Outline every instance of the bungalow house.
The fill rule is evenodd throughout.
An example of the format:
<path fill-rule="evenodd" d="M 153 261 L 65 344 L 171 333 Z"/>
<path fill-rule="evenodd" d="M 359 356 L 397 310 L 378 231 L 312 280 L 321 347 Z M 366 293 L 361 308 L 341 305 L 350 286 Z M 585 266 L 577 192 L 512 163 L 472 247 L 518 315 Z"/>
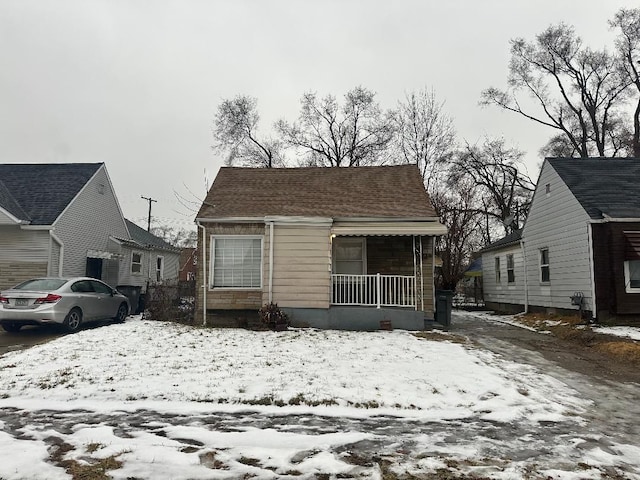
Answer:
<path fill-rule="evenodd" d="M 433 318 L 434 300 L 434 238 L 446 232 L 431 204 L 416 165 L 382 167 L 259 169 L 225 167 L 221 168 L 196 218 L 199 229 L 198 250 L 199 267 L 197 277 L 196 315 L 202 322 L 223 325 L 223 319 L 244 312 L 253 315 L 261 306 L 274 302 L 286 312 L 294 325 L 344 329 L 369 329 L 386 328 L 423 329 L 425 318 Z"/>
<path fill-rule="evenodd" d="M 129 238 L 129 233 L 104 163 L 77 163 L 73 164 L 0 164 L 0 289 L 9 287 L 29 278 L 40 276 L 92 276 L 113 285 L 118 284 L 120 257 L 117 252 L 114 237 Z"/>
<path fill-rule="evenodd" d="M 502 293 L 491 300 L 499 304 L 508 304 L 528 310 L 543 310 L 549 312 L 574 312 L 578 310 L 602 323 L 640 323 L 640 198 L 637 194 L 640 177 L 640 159 L 598 158 L 583 159 L 551 158 L 544 161 L 528 216 L 519 242 L 508 245 L 487 247 L 483 253 L 485 292 Z M 502 281 L 506 267 L 507 255 L 513 255 L 516 268 L 515 275 L 522 275 L 524 282 L 521 289 L 516 282 L 512 290 L 504 289 L 510 283 Z M 522 258 L 523 270 L 517 270 L 518 258 Z M 498 275 L 498 259 L 505 260 Z"/>

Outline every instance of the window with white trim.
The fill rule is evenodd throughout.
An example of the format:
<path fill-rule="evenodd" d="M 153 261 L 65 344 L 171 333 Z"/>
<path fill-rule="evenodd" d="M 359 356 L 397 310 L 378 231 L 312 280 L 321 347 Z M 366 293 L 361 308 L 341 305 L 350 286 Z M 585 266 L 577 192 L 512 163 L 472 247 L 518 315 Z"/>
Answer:
<path fill-rule="evenodd" d="M 640 260 L 628 260 L 624 262 L 624 269 L 625 291 L 628 293 L 640 293 Z"/>
<path fill-rule="evenodd" d="M 132 252 L 131 259 L 131 273 L 134 274 L 141 274 L 142 272 L 142 254 L 139 252 Z"/>
<path fill-rule="evenodd" d="M 157 282 L 161 282 L 163 280 L 164 276 L 164 257 L 162 256 L 157 256 L 156 261 L 156 280 Z"/>
<path fill-rule="evenodd" d="M 514 255 L 509 253 L 506 257 L 507 269 L 507 282 L 510 283 L 514 283 L 515 281 L 514 259 Z"/>
<path fill-rule="evenodd" d="M 262 287 L 262 237 L 242 236 L 212 236 L 211 249 L 211 261 L 210 288 L 239 288 L 256 289 Z"/>
<path fill-rule="evenodd" d="M 497 284 L 501 283 L 501 272 L 500 259 L 499 257 L 495 257 L 495 262 L 494 266 L 495 274 L 495 280 Z"/>
<path fill-rule="evenodd" d="M 366 273 L 366 239 L 357 237 L 335 237 L 333 240 L 333 273 L 338 274 L 362 275 Z"/>
<path fill-rule="evenodd" d="M 550 268 L 549 251 L 548 247 L 543 249 L 540 249 L 539 253 L 540 265 L 540 282 L 550 282 Z"/>

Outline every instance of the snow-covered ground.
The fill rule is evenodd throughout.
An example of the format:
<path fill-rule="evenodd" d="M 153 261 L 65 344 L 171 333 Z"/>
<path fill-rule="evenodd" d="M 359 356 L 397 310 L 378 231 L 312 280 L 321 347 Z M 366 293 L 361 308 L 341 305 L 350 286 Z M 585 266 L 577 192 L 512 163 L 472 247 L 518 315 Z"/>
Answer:
<path fill-rule="evenodd" d="M 214 411 L 237 415 L 249 411 L 267 415 L 316 416 L 367 420 L 394 417 L 409 422 L 437 422 L 443 425 L 484 422 L 494 425 L 573 425 L 583 422 L 581 414 L 592 405 L 564 384 L 528 365 L 510 362 L 489 352 L 451 341 L 447 334 L 437 334 L 438 340 L 419 338 L 405 331 L 353 332 L 304 329 L 281 332 L 256 332 L 234 329 L 204 329 L 132 318 L 125 323 L 81 331 L 33 348 L 0 356 L 0 409 L 25 411 L 90 412 L 111 415 L 121 414 L 125 426 L 127 415 L 144 409 L 167 415 L 205 415 Z M 49 445 L 52 436 L 73 447 L 63 458 L 88 463 L 114 456 L 123 466 L 108 472 L 114 478 L 186 479 L 207 478 L 240 478 L 247 473 L 262 478 L 314 478 L 315 473 L 340 474 L 354 473 L 355 466 L 336 452 L 336 448 L 375 439 L 376 434 L 354 429 L 326 432 L 249 427 L 222 432 L 195 421 L 185 426 L 150 422 L 145 430 L 130 428 L 124 436 L 111 425 L 77 423 L 68 431 L 56 430 L 55 422 L 24 427 L 14 432 L 8 423 L 0 421 L 0 479 L 71 479 L 63 468 L 51 464 Z M 611 445 L 607 452 L 584 448 L 583 461 L 590 466 L 576 476 L 570 470 L 545 472 L 551 478 L 600 478 L 599 466 L 640 463 L 640 448 L 627 445 Z M 418 460 L 403 471 L 442 468 L 445 464 L 435 456 Z M 518 463 L 481 474 L 497 478 L 518 478 Z M 471 464 L 481 448 L 469 448 L 447 453 Z M 359 466 L 361 478 L 381 478 L 379 468 Z M 162 435 L 148 430 L 161 425 Z M 191 448 L 185 448 L 184 438 L 192 439 Z M 583 443 L 576 437 L 570 444 Z M 434 437 L 422 441 L 433 443 Z"/>

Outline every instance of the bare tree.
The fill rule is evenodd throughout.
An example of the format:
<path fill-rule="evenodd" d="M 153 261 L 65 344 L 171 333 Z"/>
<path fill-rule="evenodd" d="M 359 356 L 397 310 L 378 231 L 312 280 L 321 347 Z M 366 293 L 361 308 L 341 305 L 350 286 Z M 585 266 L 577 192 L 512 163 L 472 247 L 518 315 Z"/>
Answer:
<path fill-rule="evenodd" d="M 492 105 L 517 113 L 540 124 L 553 128 L 566 140 L 565 151 L 568 146 L 574 156 L 615 156 L 619 151 L 619 133 L 616 129 L 625 101 L 624 93 L 630 84 L 629 79 L 619 75 L 616 58 L 605 50 L 593 50 L 583 45 L 571 26 L 561 24 L 550 26 L 531 43 L 521 38 L 511 40 L 511 57 L 508 82 L 509 89 L 504 91 L 496 88 L 483 90 L 481 104 Z M 533 102 L 533 111 L 523 106 L 518 94 L 525 92 Z"/>
<path fill-rule="evenodd" d="M 346 93 L 342 107 L 333 95 L 328 95 L 320 99 L 316 93 L 305 93 L 301 100 L 301 110 L 298 120 L 291 124 L 282 119 L 275 124 L 285 144 L 301 151 L 305 157 L 304 164 L 311 165 L 335 167 L 346 166 L 360 166 L 378 164 L 383 161 L 382 157 L 393 137 L 393 124 L 391 120 L 391 113 L 382 111 L 375 99 L 375 93 L 363 87 L 357 87 Z"/>
<path fill-rule="evenodd" d="M 516 148 L 506 147 L 504 139 L 486 139 L 482 145 L 466 145 L 465 149 L 458 153 L 451 162 L 449 184 L 463 182 L 468 182 L 474 186 L 478 195 L 478 201 L 474 207 L 483 219 L 482 233 L 486 243 L 491 242 L 494 230 L 501 227 L 504 234 L 509 234 L 523 225 L 535 186 L 530 177 L 521 171 L 523 153 Z"/>
<path fill-rule="evenodd" d="M 431 190 L 432 183 L 437 180 L 436 176 L 449 158 L 455 147 L 455 132 L 452 119 L 443 112 L 444 102 L 437 102 L 434 91 L 425 89 L 407 94 L 404 101 L 399 102 L 396 117 L 397 147 L 403 162 L 417 164 L 422 176 L 427 191 Z"/>
<path fill-rule="evenodd" d="M 174 246 L 182 248 L 195 247 L 197 242 L 197 233 L 195 229 L 178 228 L 166 225 L 159 225 L 152 228 L 150 233 L 162 239 L 166 242 Z"/>
<path fill-rule="evenodd" d="M 616 46 L 619 62 L 619 72 L 622 78 L 626 78 L 635 88 L 635 108 L 633 114 L 633 131 L 629 133 L 629 148 L 634 157 L 640 158 L 640 8 L 628 9 L 623 8 L 618 11 L 614 17 L 609 23 L 611 27 L 619 29 L 619 34 L 616 40 Z"/>
<path fill-rule="evenodd" d="M 269 138 L 259 138 L 257 132 L 259 118 L 256 99 L 245 95 L 239 95 L 234 98 L 225 100 L 220 104 L 215 118 L 213 134 L 215 142 L 213 149 L 227 154 L 226 162 L 228 165 L 239 164 L 244 166 L 270 168 L 284 165 L 282 154 L 282 145 L 280 141 Z"/>
<path fill-rule="evenodd" d="M 453 182 L 434 191 L 431 195 L 431 200 L 443 223 L 448 229 L 447 235 L 438 238 L 436 242 L 436 251 L 442 262 L 441 268 L 437 272 L 436 282 L 439 288 L 454 290 L 457 284 L 463 277 L 465 268 L 471 258 L 472 253 L 478 250 L 484 243 L 480 234 L 481 218 L 476 208 L 476 189 L 472 182 L 464 180 L 459 182 Z"/>

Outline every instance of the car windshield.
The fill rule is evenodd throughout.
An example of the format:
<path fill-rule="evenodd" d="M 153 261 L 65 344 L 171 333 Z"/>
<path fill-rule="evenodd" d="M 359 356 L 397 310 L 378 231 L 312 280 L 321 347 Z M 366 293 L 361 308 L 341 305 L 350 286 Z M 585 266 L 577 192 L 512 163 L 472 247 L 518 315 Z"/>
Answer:
<path fill-rule="evenodd" d="M 14 289 L 22 290 L 39 291 L 45 291 L 56 290 L 58 289 L 67 282 L 67 280 L 61 279 L 33 279 L 24 282 L 14 287 Z"/>

